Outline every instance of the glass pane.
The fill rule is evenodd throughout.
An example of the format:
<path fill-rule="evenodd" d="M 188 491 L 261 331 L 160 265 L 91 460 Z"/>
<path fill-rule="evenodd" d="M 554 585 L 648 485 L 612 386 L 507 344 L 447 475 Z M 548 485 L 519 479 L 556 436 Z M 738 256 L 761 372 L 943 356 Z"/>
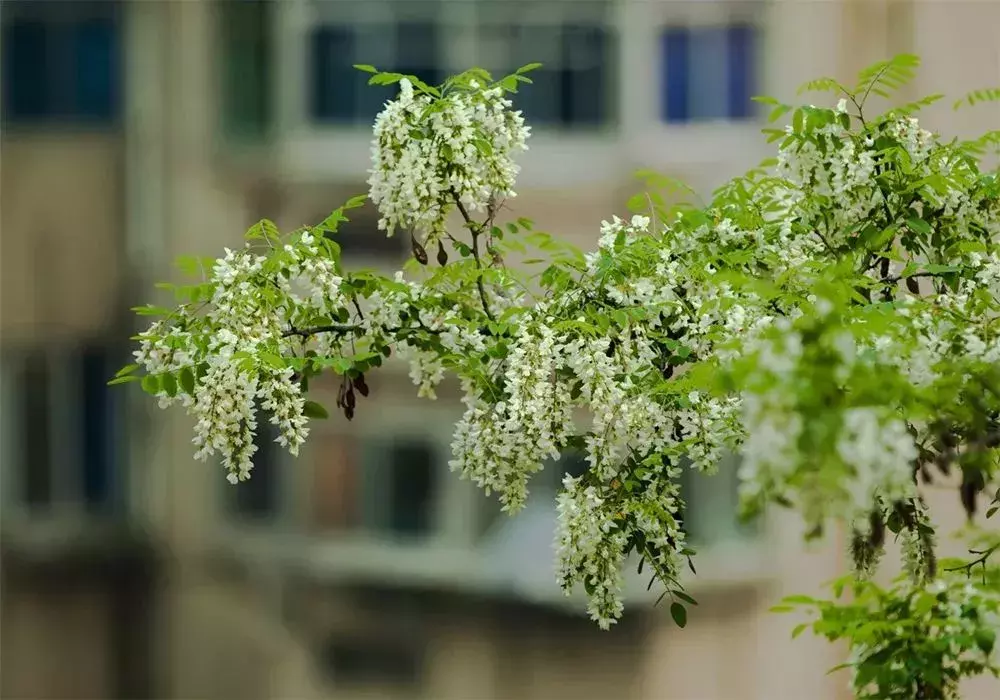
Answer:
<path fill-rule="evenodd" d="M 222 488 L 231 489 L 232 504 L 236 514 L 242 519 L 253 521 L 265 521 L 273 519 L 277 515 L 281 494 L 280 466 L 278 461 L 280 447 L 275 441 L 279 432 L 269 421 L 268 416 L 262 413 L 257 416 L 258 428 L 255 443 L 258 449 L 253 458 L 253 466 L 250 479 L 234 485 L 223 483 Z"/>
<path fill-rule="evenodd" d="M 728 87 L 728 32 L 721 28 L 707 28 L 695 30 L 691 33 L 690 56 L 691 79 L 689 84 L 690 118 L 694 120 L 723 119 L 729 117 Z"/>
<path fill-rule="evenodd" d="M 662 38 L 662 74 L 663 86 L 661 95 L 662 101 L 662 116 L 668 122 L 674 123 L 686 121 L 689 116 L 689 33 L 683 28 L 672 28 L 665 31 Z"/>
<path fill-rule="evenodd" d="M 748 118 L 753 116 L 755 106 L 751 99 L 757 89 L 755 82 L 756 74 L 756 37 L 754 28 L 749 25 L 733 26 L 728 30 L 729 48 L 728 58 L 729 62 L 728 72 L 729 82 L 729 116 L 735 119 Z"/>
<path fill-rule="evenodd" d="M 5 25 L 3 29 L 3 60 L 4 106 L 5 116 L 15 119 L 36 119 L 51 116 L 53 106 L 49 89 L 51 85 L 52 67 L 49 60 L 50 33 L 46 24 L 40 21 L 17 20 Z"/>
<path fill-rule="evenodd" d="M 55 437 L 51 431 L 52 414 L 50 377 L 47 357 L 43 352 L 35 351 L 26 357 L 20 384 L 21 398 L 21 428 L 24 432 L 23 437 L 24 450 L 20 457 L 20 478 L 22 497 L 30 508 L 43 508 L 50 505 L 53 498 L 52 469 L 52 441 Z"/>
<path fill-rule="evenodd" d="M 432 529 L 434 515 L 433 511 L 436 482 L 434 453 L 427 444 L 415 441 L 403 441 L 393 445 L 391 453 L 392 477 L 390 488 L 390 528 L 395 534 L 410 535 L 425 535 Z"/>
<path fill-rule="evenodd" d="M 115 434 L 116 417 L 114 400 L 119 394 L 116 388 L 107 386 L 107 381 L 114 371 L 108 354 L 103 348 L 85 348 L 79 358 L 81 372 L 80 376 L 82 404 L 80 412 L 83 451 L 81 481 L 85 504 L 89 510 L 103 510 L 112 504 L 115 478 L 119 475 L 117 468 Z"/>
<path fill-rule="evenodd" d="M 374 65 L 381 70 L 389 71 L 394 70 L 397 47 L 397 38 L 395 25 L 382 23 L 360 25 L 355 28 L 355 50 L 361 52 L 355 54 L 352 63 L 365 63 Z M 353 115 L 353 121 L 360 124 L 373 124 L 374 120 L 386 101 L 394 97 L 398 88 L 394 86 L 372 86 L 366 85 L 371 76 L 351 68 L 353 74 L 348 84 L 353 85 L 353 89 L 358 105 Z"/>
<path fill-rule="evenodd" d="M 356 118 L 359 110 L 358 97 L 358 81 L 363 79 L 360 73 L 351 66 L 355 63 L 355 35 L 351 28 L 343 26 L 326 26 L 315 29 L 311 38 L 311 73 L 310 114 L 315 120 L 329 122 L 350 122 Z"/>
<path fill-rule="evenodd" d="M 607 93 L 611 83 L 607 78 L 612 67 L 609 50 L 609 37 L 604 27 L 593 27 L 571 26 L 564 29 L 564 58 L 562 120 L 567 125 L 597 125 L 606 120 Z"/>
<path fill-rule="evenodd" d="M 271 124 L 271 98 L 273 57 L 271 51 L 271 2 L 264 0 L 244 0 L 237 2 L 231 0 L 221 5 L 220 26 L 222 31 L 223 73 L 223 111 L 224 127 L 234 136 L 262 137 Z"/>
<path fill-rule="evenodd" d="M 117 114 L 118 107 L 119 65 L 118 31 L 112 18 L 89 20 L 74 27 L 72 33 L 74 80 L 74 90 L 71 113 L 75 117 L 110 122 Z"/>
<path fill-rule="evenodd" d="M 399 73 L 412 74 L 430 85 L 438 85 L 443 79 L 438 50 L 439 40 L 438 24 L 428 22 L 408 22 L 398 24 L 395 29 L 396 60 L 394 70 Z"/>
<path fill-rule="evenodd" d="M 533 84 L 524 86 L 514 98 L 515 104 L 522 110 L 529 124 L 552 125 L 561 123 L 563 119 L 563 108 L 565 101 L 562 73 L 564 59 L 562 29 L 558 26 L 537 25 L 516 27 L 511 32 L 512 51 L 510 64 L 503 69 L 503 73 L 508 73 L 529 62 L 540 62 L 544 66 L 530 74 Z"/>

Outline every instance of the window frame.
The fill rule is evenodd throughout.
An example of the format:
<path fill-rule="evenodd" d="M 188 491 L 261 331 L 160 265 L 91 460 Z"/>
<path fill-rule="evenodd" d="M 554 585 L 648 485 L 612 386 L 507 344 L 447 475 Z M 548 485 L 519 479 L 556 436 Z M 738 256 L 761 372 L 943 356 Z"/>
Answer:
<path fill-rule="evenodd" d="M 585 3 L 576 3 L 530 0 L 495 2 L 491 0 L 469 0 L 469 34 L 476 38 L 469 52 L 469 64 L 490 68 L 488 64 L 495 60 L 509 62 L 516 49 L 507 42 L 500 43 L 502 58 L 486 57 L 486 49 L 491 45 L 490 35 L 498 30 L 548 28 L 565 31 L 570 28 L 601 28 L 603 41 L 605 80 L 600 117 L 596 122 L 576 121 L 531 122 L 533 131 L 542 134 L 567 134 L 578 135 L 610 133 L 617 131 L 622 120 L 619 84 L 622 60 L 618 9 L 614 0 L 591 0 Z M 559 76 L 565 68 L 567 47 L 560 36 L 560 66 L 553 67 L 543 60 L 543 69 L 554 69 Z M 525 90 L 538 89 L 531 85 L 526 85 Z M 532 57 L 524 62 L 540 60 Z M 521 66 L 510 65 L 512 71 Z"/>
<path fill-rule="evenodd" d="M 125 89 L 127 80 L 126 57 L 127 44 L 126 25 L 126 6 L 119 0 L 94 0 L 34 2 L 30 0 L 6 0 L 1 14 L 0 31 L 5 35 L 12 23 L 21 20 L 32 20 L 42 23 L 49 32 L 56 28 L 65 32 L 81 22 L 96 20 L 110 20 L 115 40 L 112 46 L 110 85 L 111 93 L 110 114 L 99 116 L 83 115 L 77 110 L 63 111 L 63 107 L 75 107 L 71 91 L 77 87 L 78 79 L 74 76 L 68 92 L 63 85 L 46 85 L 46 102 L 51 104 L 54 93 L 68 105 L 56 104 L 55 114 L 48 103 L 42 115 L 21 115 L 13 111 L 9 103 L 8 68 L 4 67 L 3 74 L 0 78 L 0 116 L 5 130 L 19 131 L 30 130 L 78 130 L 99 132 L 116 131 L 124 123 L 127 100 Z M 60 84 L 67 68 L 72 68 L 76 61 L 62 61 L 65 65 L 49 67 L 49 72 L 57 72 Z M 60 41 L 57 51 L 73 52 L 67 41 Z M 56 50 L 50 45 L 44 47 L 50 59 Z"/>
<path fill-rule="evenodd" d="M 349 119 L 320 119 L 313 113 L 314 61 L 314 34 L 327 26 L 340 26 L 355 29 L 385 27 L 395 29 L 407 22 L 429 23 L 436 28 L 435 53 L 439 71 L 445 76 L 458 69 L 462 62 L 450 37 L 462 26 L 454 21 L 460 14 L 452 11 L 452 3 L 442 0 L 419 0 L 415 3 L 404 0 L 366 0 L 362 3 L 325 3 L 320 0 L 291 0 L 288 5 L 298 4 L 298 8 L 288 7 L 290 32 L 293 38 L 291 47 L 285 46 L 285 77 L 301 83 L 291 120 L 294 125 L 319 131 L 371 130 L 371 122 L 366 115 L 355 114 Z M 352 57 L 358 63 L 372 63 L 382 70 L 395 63 L 399 52 L 395 41 L 378 48 L 388 53 L 384 61 L 375 57 Z M 374 87 L 364 87 L 360 79 L 355 87 L 359 95 L 379 89 Z M 394 94 L 391 88 L 386 90 L 383 101 L 391 98 Z M 405 19 L 399 16 L 405 11 Z"/>
<path fill-rule="evenodd" d="M 56 529 L 76 523 L 120 517 L 126 513 L 128 436 L 116 426 L 124 426 L 124 405 L 121 400 L 110 402 L 109 409 L 112 413 L 105 438 L 109 438 L 107 477 L 109 482 L 103 499 L 92 504 L 88 502 L 86 483 L 86 456 L 82 419 L 85 414 L 83 358 L 89 347 L 101 348 L 109 379 L 119 364 L 114 345 L 82 343 L 47 347 L 43 345 L 5 346 L 2 351 L 2 408 L 4 417 L 0 421 L 2 433 L 2 499 L 4 519 L 35 526 L 47 524 Z M 46 415 L 51 443 L 47 466 L 50 482 L 46 502 L 36 505 L 28 503 L 23 468 L 27 453 L 24 436 L 26 416 L 19 405 L 25 389 L 24 370 L 33 353 L 41 354 L 48 377 L 48 411 Z M 113 387 L 104 387 L 110 396 L 123 396 Z"/>
<path fill-rule="evenodd" d="M 723 0 L 716 2 L 659 3 L 652 6 L 648 19 L 655 28 L 654 40 L 656 63 L 656 121 L 669 127 L 697 126 L 717 124 L 730 125 L 757 124 L 762 116 L 761 111 L 751 108 L 748 117 L 718 117 L 699 119 L 686 118 L 674 120 L 667 119 L 667 62 L 665 40 L 666 33 L 672 29 L 685 31 L 689 38 L 692 31 L 713 29 L 727 31 L 735 27 L 748 26 L 753 30 L 751 81 L 749 92 L 759 94 L 766 84 L 766 51 L 768 32 L 768 14 L 773 0 Z M 729 84 L 726 85 L 726 97 L 728 102 Z"/>

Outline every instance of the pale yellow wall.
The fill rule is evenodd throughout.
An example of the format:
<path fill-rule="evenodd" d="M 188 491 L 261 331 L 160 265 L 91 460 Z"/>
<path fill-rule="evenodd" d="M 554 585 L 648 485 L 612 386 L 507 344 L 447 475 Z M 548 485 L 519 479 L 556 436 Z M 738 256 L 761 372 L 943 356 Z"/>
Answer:
<path fill-rule="evenodd" d="M 6 342 L 44 338 L 48 340 L 107 332 L 119 308 L 118 285 L 121 278 L 121 262 L 118 255 L 122 233 L 121 182 L 121 140 L 106 134 L 76 134 L 14 133 L 5 134 L 0 142 L 0 329 Z"/>
<path fill-rule="evenodd" d="M 15 583 L 5 582 L 3 596 L 0 642 L 2 649 L 2 681 L 0 693 L 5 698 L 60 700 L 64 698 L 97 699 L 110 697 L 114 689 L 111 672 L 110 639 L 107 618 L 110 602 L 105 591 L 96 585 L 70 586 L 48 585 L 45 590 L 34 591 L 22 582 Z"/>

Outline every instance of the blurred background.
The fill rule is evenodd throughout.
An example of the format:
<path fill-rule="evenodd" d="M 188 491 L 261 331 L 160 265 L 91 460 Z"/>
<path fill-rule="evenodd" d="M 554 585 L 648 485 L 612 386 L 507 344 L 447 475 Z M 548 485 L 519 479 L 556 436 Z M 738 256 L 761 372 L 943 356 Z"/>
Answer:
<path fill-rule="evenodd" d="M 737 525 L 734 470 L 685 483 L 690 515 L 684 525 L 700 551 L 687 630 L 677 630 L 639 576 L 629 577 L 627 617 L 610 632 L 600 632 L 585 616 L 581 598 L 563 598 L 553 579 L 553 497 L 562 472 L 582 468 L 571 459 L 537 477 L 528 510 L 514 520 L 500 514 L 495 502 L 447 471 L 450 433 L 461 407 L 447 385 L 436 403 L 417 401 L 404 366 L 382 368 L 355 420 L 316 422 L 305 454 L 291 460 L 264 434 L 251 481 L 229 487 L 220 466 L 193 462 L 189 423 L 180 411 L 162 412 L 134 386 L 107 388 L 104 383 L 129 357 L 128 337 L 138 329 L 128 307 L 158 300 L 152 283 L 177 277 L 170 263 L 179 254 L 216 255 L 263 216 L 287 229 L 320 221 L 347 197 L 365 191 L 370 125 L 390 89 L 367 87 L 354 62 L 419 75 L 430 83 L 475 64 L 500 73 L 537 60 L 545 65 L 518 99 L 535 130 L 512 212 L 585 247 L 637 189 L 632 173 L 646 166 L 682 179 L 704 194 L 769 154 L 751 95 L 767 93 L 789 101 L 800 82 L 825 74 L 851 79 L 858 68 L 900 52 L 918 52 L 926 65 L 902 99 L 947 91 L 951 96 L 1000 83 L 1000 0 L 176 0 L 111 1 L 3 0 L 0 177 L 2 374 L 0 378 L 0 581 L 0 694 L 7 698 L 362 698 L 450 700 L 650 699 L 705 700 L 850 697 L 843 674 L 824 675 L 845 650 L 789 632 L 796 620 L 766 612 L 785 593 L 810 593 L 846 569 L 844 538 L 837 533 L 806 549 L 796 519 L 777 512 L 751 527 Z M 384 239 L 367 208 L 339 236 L 349 264 L 395 270 L 407 253 L 405 239 Z M 1000 125 L 1000 104 L 954 113 L 949 99 L 926 117 L 934 127 L 966 137 Z M 960 524 L 957 497 L 947 492 L 939 504 L 945 523 Z M 1000 697 L 996 680 L 970 685 L 970 699 Z"/>

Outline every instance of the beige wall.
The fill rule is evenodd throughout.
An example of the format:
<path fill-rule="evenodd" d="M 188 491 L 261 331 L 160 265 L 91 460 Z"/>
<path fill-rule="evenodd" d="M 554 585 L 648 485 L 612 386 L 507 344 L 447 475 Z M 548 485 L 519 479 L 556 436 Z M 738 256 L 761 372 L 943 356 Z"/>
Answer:
<path fill-rule="evenodd" d="M 110 653 L 111 643 L 108 625 L 109 599 L 106 591 L 98 585 L 46 586 L 45 590 L 32 590 L 32 586 L 5 581 L 0 612 L 3 621 L 0 638 L 3 653 L 0 693 L 5 698 L 44 699 L 75 698 L 97 700 L 110 697 L 113 690 Z"/>
<path fill-rule="evenodd" d="M 214 254 L 237 241 L 254 213 L 249 187 L 261 173 L 220 168 L 214 135 L 211 13 L 204 2 L 144 3 L 135 36 L 166 36 L 160 52 L 143 54 L 144 76 L 163 79 L 164 92 L 143 94 L 164 109 L 156 134 L 137 123 L 127 126 L 134 139 L 126 161 L 117 138 L 94 135 L 4 136 L 0 200 L 2 230 L 0 326 L 5 339 L 35 336 L 40 326 L 48 334 L 104 331 L 110 322 L 122 262 L 116 253 L 124 215 L 132 222 L 134 237 L 154 231 L 159 245 L 133 248 L 156 256 L 143 262 L 157 278 L 169 277 L 168 260 L 178 254 Z M 433 629 L 427 676 L 428 698 L 626 698 L 692 700 L 811 698 L 821 700 L 846 698 L 844 674 L 827 677 L 824 671 L 842 658 L 840 649 L 806 636 L 791 641 L 792 618 L 766 612 L 783 593 L 818 593 L 820 585 L 844 570 L 843 544 L 835 535 L 809 553 L 802 551 L 798 522 L 782 515 L 769 523 L 778 560 L 772 585 L 737 585 L 705 592 L 688 628 L 678 632 L 660 611 L 651 613 L 641 633 L 621 629 L 605 634 L 498 621 L 479 609 L 442 617 Z M 219 469 L 192 462 L 188 421 L 176 413 L 157 414 L 143 445 L 139 506 L 154 533 L 172 553 L 176 565 L 163 615 L 165 633 L 159 659 L 172 692 L 179 697 L 340 697 L 318 677 L 307 646 L 312 637 L 285 628 L 274 605 L 246 586 L 206 576 L 201 563 L 215 526 Z M 788 99 L 798 83 L 825 73 L 847 74 L 891 52 L 910 50 L 923 54 L 927 63 L 913 92 L 965 90 L 1000 82 L 1000 2 L 849 2 L 789 0 L 769 6 L 768 91 Z M 106 602 L 97 591 L 82 589 L 58 596 L 11 588 L 5 591 L 3 613 L 3 696 L 100 697 L 110 692 L 102 640 L 106 635 Z M 600 221 L 624 210 L 624 199 L 636 188 L 616 181 L 618 189 L 526 190 L 510 204 L 511 214 L 534 219 L 538 226 L 586 245 L 597 237 Z M 981 130 L 1000 123 L 1000 104 L 965 115 L 937 109 L 933 117 L 953 130 Z M 703 189 L 718 182 L 721 162 L 672 165 L 669 158 L 662 164 Z M 326 184 L 313 182 L 306 198 L 293 190 L 283 224 L 300 225 Z M 70 292 L 47 297 L 41 276 L 59 279 Z M 984 679 L 968 700 L 995 697 L 996 682 Z M 944 498 L 940 506 L 946 520 L 958 512 L 956 501 Z M 639 70 L 650 55 L 628 49 L 626 54 Z M 330 187 L 329 209 L 339 205 L 338 188 Z M 64 657 L 79 660 L 70 669 L 55 666 Z"/>
<path fill-rule="evenodd" d="M 12 132 L 4 135 L 0 144 L 2 159 L 0 170 L 0 320 L 0 328 L 6 342 L 44 338 L 48 340 L 107 332 L 119 307 L 118 286 L 121 276 L 120 242 L 122 237 L 121 166 L 121 141 L 112 134 L 32 134 Z"/>

